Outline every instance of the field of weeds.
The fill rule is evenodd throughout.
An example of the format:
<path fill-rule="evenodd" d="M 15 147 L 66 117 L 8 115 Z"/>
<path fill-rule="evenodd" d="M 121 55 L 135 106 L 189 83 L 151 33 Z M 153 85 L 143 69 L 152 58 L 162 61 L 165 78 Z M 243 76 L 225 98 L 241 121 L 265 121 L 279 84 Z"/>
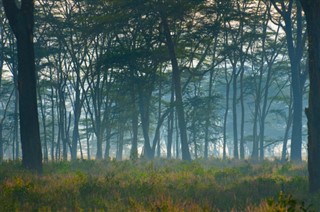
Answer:
<path fill-rule="evenodd" d="M 7 162 L 0 165 L 0 211 L 133 211 L 289 211 L 320 211 L 319 194 L 312 195 L 308 194 L 307 169 L 305 164 L 294 165 L 290 163 L 282 164 L 276 161 L 266 161 L 262 163 L 253 163 L 246 161 L 197 160 L 189 163 L 178 160 L 156 159 L 152 161 L 137 160 L 133 161 L 91 161 L 53 162 L 44 164 L 44 172 L 42 176 L 38 176 L 21 169 L 21 163 Z"/>

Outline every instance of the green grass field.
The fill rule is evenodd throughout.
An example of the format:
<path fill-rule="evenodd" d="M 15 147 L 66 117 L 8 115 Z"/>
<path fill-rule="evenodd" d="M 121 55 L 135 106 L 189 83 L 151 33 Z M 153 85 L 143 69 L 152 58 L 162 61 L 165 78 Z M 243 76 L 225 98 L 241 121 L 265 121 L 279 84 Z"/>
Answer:
<path fill-rule="evenodd" d="M 283 164 L 276 161 L 268 161 L 258 164 L 254 164 L 247 161 L 230 161 L 211 160 L 205 161 L 199 160 L 189 163 L 177 160 L 156 159 L 152 161 L 139 160 L 135 161 L 91 161 L 55 162 L 44 164 L 44 174 L 40 177 L 21 169 L 21 163 L 8 162 L 0 165 L 0 211 L 147 211 L 320 211 L 319 194 L 309 195 L 308 190 L 307 173 L 306 164 L 293 165 L 289 163 Z"/>

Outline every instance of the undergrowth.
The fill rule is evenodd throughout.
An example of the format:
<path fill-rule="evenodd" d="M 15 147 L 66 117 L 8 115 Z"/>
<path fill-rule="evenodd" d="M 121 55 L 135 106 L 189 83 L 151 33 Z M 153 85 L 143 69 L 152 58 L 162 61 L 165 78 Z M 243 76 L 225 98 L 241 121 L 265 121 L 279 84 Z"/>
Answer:
<path fill-rule="evenodd" d="M 34 175 L 22 169 L 20 163 L 8 162 L 0 165 L 0 211 L 319 211 L 320 207 L 318 201 L 319 195 L 309 195 L 307 189 L 307 175 L 306 164 L 283 164 L 276 162 L 266 161 L 259 164 L 248 161 L 227 161 L 215 160 L 186 162 L 177 160 L 156 159 L 152 161 L 139 160 L 133 161 L 94 161 L 52 162 L 44 164 L 44 173 L 40 176 Z"/>

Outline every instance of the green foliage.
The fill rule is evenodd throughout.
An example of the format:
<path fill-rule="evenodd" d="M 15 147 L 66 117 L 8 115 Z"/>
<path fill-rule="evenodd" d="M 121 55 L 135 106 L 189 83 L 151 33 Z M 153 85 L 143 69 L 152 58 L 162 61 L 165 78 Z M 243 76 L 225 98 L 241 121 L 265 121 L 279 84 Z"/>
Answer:
<path fill-rule="evenodd" d="M 283 164 L 267 161 L 261 164 L 252 164 L 248 161 L 240 161 L 200 160 L 189 162 L 173 160 L 156 159 L 152 161 L 141 160 L 129 161 L 91 161 L 55 162 L 44 164 L 44 175 L 36 176 L 21 169 L 21 165 L 12 162 L 0 164 L 0 211 L 30 211 L 34 210 L 47 211 L 59 211 L 63 210 L 72 211 L 179 211 L 213 211 L 217 210 L 226 211 L 234 210 L 239 211 L 286 211 L 283 209 L 295 208 L 305 212 L 312 208 L 305 206 L 312 204 L 316 209 L 320 208 L 316 197 L 309 197 L 307 190 L 306 165 Z"/>
<path fill-rule="evenodd" d="M 267 200 L 268 205 L 275 211 L 281 212 L 282 211 L 286 211 L 290 212 L 299 211 L 303 212 L 308 211 L 312 211 L 311 206 L 306 206 L 304 202 L 303 201 L 299 201 L 293 198 L 292 195 L 287 195 L 282 192 L 281 191 L 278 197 L 278 200 L 270 199 Z"/>

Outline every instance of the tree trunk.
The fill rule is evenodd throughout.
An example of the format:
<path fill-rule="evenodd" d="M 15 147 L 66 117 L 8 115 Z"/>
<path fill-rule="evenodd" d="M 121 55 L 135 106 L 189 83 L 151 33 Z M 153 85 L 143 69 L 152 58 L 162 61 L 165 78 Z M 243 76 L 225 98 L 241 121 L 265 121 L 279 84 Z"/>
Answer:
<path fill-rule="evenodd" d="M 245 157 L 244 139 L 244 135 L 245 121 L 245 115 L 244 98 L 244 65 L 242 62 L 241 66 L 240 81 L 240 97 L 241 115 L 240 133 L 240 144 L 239 142 L 240 150 L 240 159 L 244 159 Z"/>
<path fill-rule="evenodd" d="M 320 189 L 320 171 L 319 167 L 320 161 L 320 89 L 319 91 L 320 83 L 320 24 L 319 26 L 320 18 L 320 0 L 300 0 L 304 10 L 306 16 L 307 22 L 308 40 L 309 68 L 310 91 L 309 92 L 309 105 L 306 110 L 306 114 L 308 119 L 308 160 L 309 182 L 309 188 L 310 192 L 318 192 Z"/>
<path fill-rule="evenodd" d="M 230 88 L 231 80 L 228 80 L 227 67 L 225 63 L 225 71 L 226 89 L 226 103 L 224 115 L 223 128 L 223 160 L 226 160 L 227 156 L 226 150 L 227 146 L 227 121 L 229 110 L 229 104 Z"/>
<path fill-rule="evenodd" d="M 111 143 L 110 139 L 111 135 L 111 131 L 110 127 L 107 127 L 106 130 L 106 142 L 105 149 L 104 158 L 108 160 L 110 157 L 110 150 L 111 146 L 110 141 Z"/>
<path fill-rule="evenodd" d="M 149 110 L 151 97 L 151 92 L 147 91 L 139 85 L 139 109 L 141 117 L 141 122 L 144 140 L 144 157 L 148 159 L 153 159 L 154 157 L 154 152 L 152 148 L 151 148 L 149 132 L 150 119 L 149 115 L 150 116 Z"/>
<path fill-rule="evenodd" d="M 47 130 L 46 121 L 47 123 L 46 116 L 46 106 L 45 102 L 43 102 L 40 92 L 40 89 L 38 89 L 38 93 L 40 104 L 40 109 L 42 122 L 43 134 L 43 141 L 44 139 L 43 148 L 43 157 L 45 162 L 48 162 L 48 153 L 47 136 Z"/>
<path fill-rule="evenodd" d="M 55 109 L 55 100 L 54 100 L 56 96 L 54 94 L 54 87 L 52 83 L 51 85 L 51 117 L 52 115 L 51 120 L 52 120 L 51 123 L 51 160 L 54 161 L 55 157 L 54 158 L 55 141 Z M 52 69 L 50 69 L 50 79 L 53 83 L 53 76 Z"/>
<path fill-rule="evenodd" d="M 159 83 L 159 87 L 158 104 L 158 121 L 160 121 L 161 117 L 161 110 L 162 106 L 161 101 L 162 103 L 161 99 L 162 95 L 162 84 L 161 79 Z M 161 157 L 161 138 L 160 129 L 159 132 L 156 136 L 157 136 L 156 141 L 157 139 L 157 157 Z M 162 73 L 160 70 L 160 80 L 162 76 Z"/>
<path fill-rule="evenodd" d="M 1 163 L 2 162 L 4 157 L 2 156 L 4 156 L 3 145 L 3 125 L 4 124 L 0 123 L 0 165 Z"/>
<path fill-rule="evenodd" d="M 302 101 L 303 97 L 302 94 L 302 90 L 300 87 L 300 83 L 295 83 L 296 81 L 300 81 L 300 76 L 294 77 L 293 75 L 292 79 L 293 89 L 293 118 L 292 127 L 291 148 L 291 152 L 290 157 L 291 161 L 298 161 L 298 162 L 302 160 L 302 131 L 302 114 L 303 108 Z"/>
<path fill-rule="evenodd" d="M 124 136 L 124 127 L 123 129 L 124 123 L 121 121 L 119 124 L 118 129 L 119 131 L 117 146 L 116 158 L 119 162 L 120 161 L 123 159 L 123 144 L 124 140 L 123 142 Z"/>
<path fill-rule="evenodd" d="M 234 147 L 233 151 L 234 151 L 233 155 L 235 159 L 239 159 L 238 142 L 238 128 L 237 115 L 237 78 L 238 74 L 236 70 L 236 66 L 233 66 L 233 84 L 232 82 L 233 90 L 232 106 L 233 120 L 233 141 Z"/>
<path fill-rule="evenodd" d="M 80 71 L 78 68 L 76 71 L 76 79 L 75 92 L 74 111 L 73 134 L 72 139 L 71 158 L 72 160 L 76 160 L 77 158 L 77 152 L 78 150 L 77 145 L 78 147 L 78 142 L 80 142 L 79 133 L 79 121 L 81 114 L 81 108 L 80 89 Z"/>
<path fill-rule="evenodd" d="M 204 159 L 208 159 L 209 145 L 209 127 L 211 124 L 210 119 L 210 115 L 206 116 L 205 125 L 205 138 L 204 155 Z M 208 113 L 212 113 L 212 95 L 213 79 L 213 75 L 214 71 L 212 71 L 210 72 L 209 85 L 208 98 L 207 105 L 207 109 Z"/>
<path fill-rule="evenodd" d="M 136 103 L 136 94 L 135 90 L 134 83 L 132 83 L 131 93 L 132 108 L 132 112 L 131 116 L 132 120 L 132 135 L 133 133 L 132 140 L 132 144 L 131 148 L 130 157 L 132 159 L 137 159 L 138 157 L 138 130 L 139 120 L 137 108 Z"/>
<path fill-rule="evenodd" d="M 90 160 L 91 160 L 90 147 L 90 141 L 89 128 L 88 113 L 87 111 L 85 114 L 85 119 L 86 133 L 86 137 L 87 153 L 87 159 Z"/>
<path fill-rule="evenodd" d="M 180 131 L 181 146 L 182 154 L 182 159 L 187 161 L 191 161 L 191 157 L 188 145 L 187 132 L 183 103 L 182 99 L 181 80 L 181 74 L 179 69 L 173 41 L 171 35 L 167 18 L 162 14 L 161 15 L 161 19 L 166 40 L 166 44 L 168 49 L 169 55 L 171 62 L 172 68 L 173 82 L 175 90 L 176 104 L 176 109 L 178 118 L 178 122 Z"/>
<path fill-rule="evenodd" d="M 3 5 L 11 27 L 17 39 L 18 55 L 18 80 L 19 98 L 20 130 L 22 150 L 23 155 L 22 160 L 23 165 L 27 168 L 42 173 L 42 157 L 40 136 L 39 127 L 37 106 L 36 85 L 36 76 L 34 52 L 33 37 L 34 15 L 34 0 L 21 0 L 21 8 L 18 8 L 14 0 L 3 0 Z"/>
<path fill-rule="evenodd" d="M 281 162 L 285 162 L 287 159 L 287 144 L 289 137 L 289 132 L 292 125 L 292 94 L 291 94 L 289 106 L 288 112 L 288 116 L 287 123 L 284 136 L 283 143 L 282 153 L 281 158 Z"/>
<path fill-rule="evenodd" d="M 169 160 L 172 156 L 172 150 L 171 150 L 173 142 L 173 136 L 174 118 L 174 106 L 173 108 L 174 102 L 174 89 L 172 84 L 171 89 L 170 107 L 170 110 L 168 118 L 168 135 L 167 148 L 167 157 Z"/>

